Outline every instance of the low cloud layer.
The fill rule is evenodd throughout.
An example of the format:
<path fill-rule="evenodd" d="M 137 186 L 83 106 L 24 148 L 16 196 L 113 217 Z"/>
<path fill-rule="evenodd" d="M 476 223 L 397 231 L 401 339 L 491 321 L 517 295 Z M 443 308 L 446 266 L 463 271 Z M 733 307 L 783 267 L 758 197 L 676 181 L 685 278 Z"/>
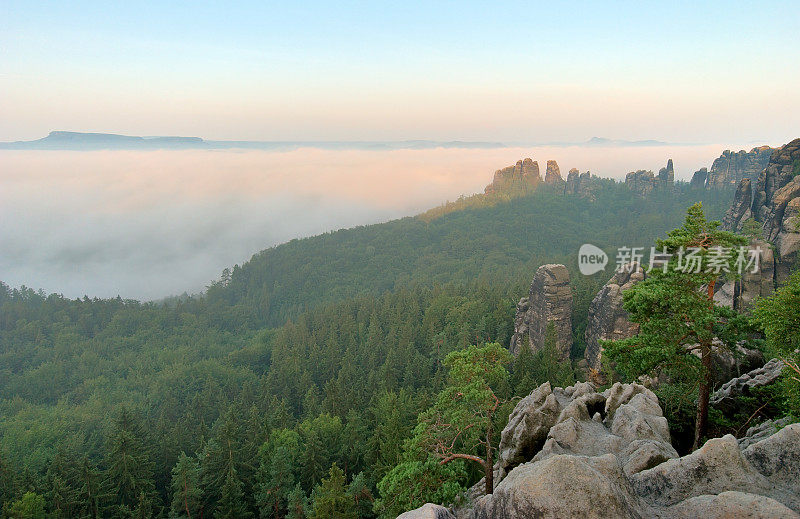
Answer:
<path fill-rule="evenodd" d="M 245 261 L 257 251 L 297 237 L 415 214 L 464 194 L 479 192 L 490 182 L 494 171 L 527 156 L 539 161 L 542 172 L 547 159 L 558 159 L 563 175 L 572 167 L 619 179 L 629 170 L 661 168 L 670 157 L 674 159 L 677 179 L 688 179 L 695 170 L 708 165 L 726 146 L 702 146 L 627 148 L 536 148 L 403 150 L 399 151 L 339 151 L 304 149 L 287 152 L 249 151 L 0 151 L 0 280 L 12 286 L 25 285 L 72 297 L 91 296 L 151 299 L 179 293 L 200 291 L 226 267 Z"/>

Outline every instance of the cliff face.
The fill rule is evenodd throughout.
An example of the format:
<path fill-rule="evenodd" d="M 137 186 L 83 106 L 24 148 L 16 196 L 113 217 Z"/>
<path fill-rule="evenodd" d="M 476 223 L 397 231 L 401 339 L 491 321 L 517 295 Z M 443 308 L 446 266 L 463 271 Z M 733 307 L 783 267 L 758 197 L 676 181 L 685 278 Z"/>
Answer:
<path fill-rule="evenodd" d="M 771 157 L 765 168 L 760 172 L 754 187 L 748 177 L 740 180 L 731 206 L 723 219 L 723 227 L 728 230 L 740 232 L 748 221 L 755 223 L 754 227 L 760 226 L 763 238 L 769 243 L 754 241 L 752 245 L 762 247 L 761 270 L 754 274 L 747 274 L 737 283 L 729 282 L 721 288 L 722 295 L 718 299 L 742 310 L 755 295 L 766 295 L 771 292 L 773 287 L 784 281 L 798 264 L 798 252 L 800 245 L 800 139 L 796 139 L 788 144 L 771 152 Z M 774 253 L 770 248 L 770 244 L 774 246 Z"/>
<path fill-rule="evenodd" d="M 600 370 L 601 364 L 602 349 L 599 340 L 618 340 L 628 338 L 638 333 L 639 329 L 638 324 L 630 322 L 627 311 L 623 308 L 623 293 L 646 276 L 644 270 L 637 264 L 628 264 L 619 269 L 593 299 L 589 307 L 585 337 L 586 345 L 585 356 L 590 368 Z"/>
<path fill-rule="evenodd" d="M 766 167 L 774 150 L 768 146 L 760 146 L 747 152 L 743 150 L 736 152 L 727 150 L 713 162 L 711 169 L 708 173 L 707 186 L 711 188 L 723 188 L 736 186 L 742 179 L 746 178 L 755 181 L 760 172 Z"/>
<path fill-rule="evenodd" d="M 569 273 L 564 265 L 551 264 L 540 266 L 535 275 L 527 298 L 522 298 L 517 306 L 514 333 L 511 340 L 510 351 L 517 356 L 523 347 L 528 347 L 535 351 L 543 350 L 549 322 L 554 326 L 556 347 L 562 359 L 569 359 L 572 342 L 572 294 L 569 282 Z"/>

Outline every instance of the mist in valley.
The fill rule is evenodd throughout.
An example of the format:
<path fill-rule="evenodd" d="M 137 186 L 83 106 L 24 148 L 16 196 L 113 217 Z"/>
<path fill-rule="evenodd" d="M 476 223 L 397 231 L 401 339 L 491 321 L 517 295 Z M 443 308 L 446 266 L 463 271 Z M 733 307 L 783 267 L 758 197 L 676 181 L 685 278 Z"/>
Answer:
<path fill-rule="evenodd" d="M 299 237 L 416 214 L 462 195 L 481 192 L 496 170 L 527 156 L 539 161 L 543 175 L 547 159 L 557 159 L 564 178 L 571 167 L 620 180 L 629 170 L 662 168 L 669 157 L 675 161 L 676 180 L 688 180 L 694 171 L 710 164 L 725 149 L 753 148 L 753 143 L 741 146 L 723 145 L 631 147 L 573 147 L 370 151 L 305 149 L 282 152 L 253 150 L 120 151 L 1 151 L 0 161 L 0 280 L 13 287 L 26 286 L 72 297 L 115 297 L 149 299 L 201 291 L 226 267 L 245 262 L 255 252 Z"/>

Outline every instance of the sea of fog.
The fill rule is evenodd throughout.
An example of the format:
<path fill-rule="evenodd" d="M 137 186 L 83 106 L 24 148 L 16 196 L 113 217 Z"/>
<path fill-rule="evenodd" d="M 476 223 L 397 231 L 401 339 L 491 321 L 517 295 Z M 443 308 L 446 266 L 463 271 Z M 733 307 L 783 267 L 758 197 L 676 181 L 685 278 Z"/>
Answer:
<path fill-rule="evenodd" d="M 253 253 L 297 237 L 412 215 L 462 195 L 481 192 L 495 170 L 528 156 L 538 161 L 543 175 L 547 159 L 557 159 L 564 177 L 571 167 L 620 180 L 629 170 L 662 168 L 670 157 L 674 159 L 676 179 L 689 179 L 694 171 L 710 164 L 724 149 L 753 148 L 748 146 L 717 145 L 633 147 L 574 147 L 368 151 L 340 151 L 305 149 L 284 152 L 224 150 L 150 151 L 0 151 L 0 280 L 13 287 L 26 286 L 72 297 L 93 296 L 153 299 L 175 294 L 199 292 L 226 267 L 245 262 Z"/>

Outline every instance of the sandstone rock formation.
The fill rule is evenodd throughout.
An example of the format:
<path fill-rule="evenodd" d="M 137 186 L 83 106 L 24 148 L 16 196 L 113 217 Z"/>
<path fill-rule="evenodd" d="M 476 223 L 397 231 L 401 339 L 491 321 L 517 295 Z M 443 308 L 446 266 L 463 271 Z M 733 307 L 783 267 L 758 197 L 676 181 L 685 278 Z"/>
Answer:
<path fill-rule="evenodd" d="M 569 282 L 569 273 L 564 265 L 548 264 L 538 268 L 530 288 L 528 297 L 521 299 L 517 306 L 514 333 L 511 340 L 510 349 L 513 354 L 517 355 L 522 347 L 529 347 L 536 352 L 544 347 L 549 322 L 554 326 L 556 347 L 562 360 L 569 358 L 572 342 L 571 316 L 572 312 L 572 294 Z"/>
<path fill-rule="evenodd" d="M 555 160 L 547 160 L 546 172 L 544 182 L 551 185 L 563 185 L 564 181 L 560 173 L 560 168 Z"/>
<path fill-rule="evenodd" d="M 656 181 L 652 171 L 638 170 L 639 171 L 627 173 L 625 180 L 625 184 L 634 192 L 642 196 L 646 196 L 652 192 L 656 187 Z"/>
<path fill-rule="evenodd" d="M 694 173 L 690 182 L 691 187 L 696 188 L 705 188 L 708 175 L 708 170 L 704 167 Z"/>
<path fill-rule="evenodd" d="M 398 516 L 397 519 L 454 519 L 454 515 L 446 508 L 444 506 L 427 503 L 426 504 L 414 510 L 408 511 Z"/>
<path fill-rule="evenodd" d="M 539 170 L 538 162 L 528 158 L 517 162 L 514 166 L 510 166 L 496 171 L 492 183 L 485 188 L 485 194 L 497 193 L 515 189 L 535 188 L 542 180 Z"/>
<path fill-rule="evenodd" d="M 710 396 L 710 404 L 728 414 L 732 414 L 736 409 L 738 396 L 748 396 L 752 389 L 765 386 L 773 383 L 780 377 L 784 366 L 783 362 L 778 359 L 772 359 L 762 367 L 757 368 L 730 380 L 723 385 Z"/>
<path fill-rule="evenodd" d="M 470 508 L 456 509 L 453 515 L 464 519 L 597 517 L 652 517 L 659 518 L 736 517 L 797 518 L 800 507 L 800 424 L 792 424 L 741 447 L 732 435 L 710 440 L 700 449 L 680 458 L 669 443 L 669 431 L 656 397 L 649 389 L 637 384 L 617 384 L 599 394 L 589 382 L 552 390 L 547 382 L 518 403 L 501 435 L 494 490 L 492 495 L 475 495 Z M 404 517 L 435 517 L 430 515 L 413 515 Z M 425 510 L 440 510 L 427 504 Z"/>
<path fill-rule="evenodd" d="M 674 184 L 674 170 L 673 163 L 672 159 L 668 159 L 667 167 L 659 169 L 658 178 L 661 184 L 661 187 L 666 187 L 671 188 Z"/>
<path fill-rule="evenodd" d="M 773 287 L 785 280 L 798 262 L 798 250 L 800 250 L 800 139 L 796 139 L 781 148 L 772 151 L 768 164 L 760 173 L 754 187 L 747 179 L 740 181 L 733 204 L 723 219 L 724 228 L 734 231 L 741 231 L 745 223 L 751 218 L 762 227 L 763 238 L 774 245 L 774 258 L 769 251 L 761 260 L 762 271 L 759 279 L 752 282 L 768 288 L 770 275 Z M 741 292 L 745 298 L 753 299 L 748 294 L 747 285 L 743 284 Z M 746 207 L 750 191 L 752 198 L 748 211 Z"/>
<path fill-rule="evenodd" d="M 623 298 L 623 292 L 645 278 L 645 273 L 641 266 L 635 263 L 622 266 L 603 287 L 593 299 L 589 307 L 585 335 L 586 349 L 585 354 L 589 367 L 597 370 L 601 368 L 602 349 L 599 340 L 616 340 L 628 338 L 638 333 L 639 328 L 637 324 L 630 321 L 627 313 L 622 306 Z"/>
<path fill-rule="evenodd" d="M 708 174 L 707 187 L 716 188 L 735 187 L 743 178 L 748 178 L 754 181 L 770 160 L 773 149 L 768 146 L 760 146 L 747 152 L 743 150 L 736 152 L 726 150 L 719 158 L 715 159 Z"/>
<path fill-rule="evenodd" d="M 741 223 L 750 218 L 752 215 L 750 207 L 752 202 L 752 184 L 750 178 L 745 178 L 740 181 L 735 193 L 733 202 L 723 218 L 722 225 L 726 228 L 734 230 L 740 230 Z"/>
<path fill-rule="evenodd" d="M 743 437 L 738 439 L 739 447 L 743 449 L 748 447 L 774 434 L 784 427 L 791 423 L 791 417 L 785 417 L 774 420 L 770 419 L 749 428 L 748 429 Z"/>
<path fill-rule="evenodd" d="M 597 185 L 597 178 L 591 176 L 590 172 L 580 173 L 576 168 L 572 168 L 569 172 L 565 187 L 565 194 L 572 194 L 591 201 L 596 201 L 596 196 L 595 192 Z"/>

